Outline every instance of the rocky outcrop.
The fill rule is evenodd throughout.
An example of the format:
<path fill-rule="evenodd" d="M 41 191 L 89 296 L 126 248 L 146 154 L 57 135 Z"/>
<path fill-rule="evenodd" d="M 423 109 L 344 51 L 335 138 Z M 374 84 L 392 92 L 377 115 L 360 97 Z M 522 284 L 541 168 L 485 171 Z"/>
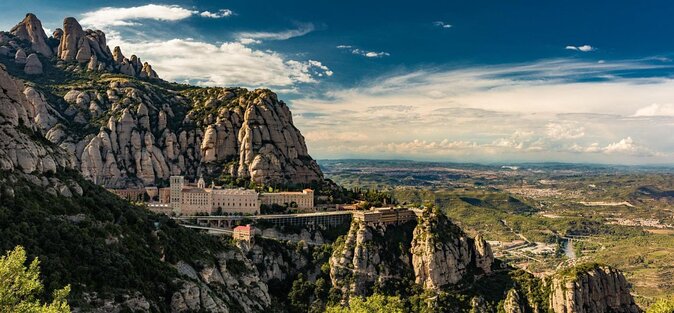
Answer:
<path fill-rule="evenodd" d="M 64 152 L 53 148 L 51 145 L 43 143 L 35 139 L 40 130 L 39 124 L 46 123 L 44 113 L 50 111 L 45 102 L 38 100 L 40 96 L 34 89 L 28 89 L 20 82 L 8 75 L 4 67 L 0 64 L 0 169 L 11 171 L 17 170 L 26 173 L 39 172 L 37 173 L 55 172 L 58 167 L 71 167 L 70 163 Z M 29 99 L 24 90 L 28 91 Z"/>
<path fill-rule="evenodd" d="M 19 48 L 16 52 L 15 54 L 14 61 L 19 64 L 25 64 L 27 61 L 27 57 L 26 53 L 23 49 Z"/>
<path fill-rule="evenodd" d="M 550 308 L 554 313 L 606 313 L 610 312 L 623 313 L 636 313 L 641 311 L 636 305 L 629 291 L 629 286 L 622 272 L 610 267 L 593 264 L 586 264 L 562 270 L 551 279 Z"/>
<path fill-rule="evenodd" d="M 63 23 L 63 32 L 58 49 L 58 56 L 61 60 L 70 61 L 87 62 L 91 56 L 91 49 L 85 33 L 78 21 L 72 17 L 67 17 Z"/>
<path fill-rule="evenodd" d="M 322 179 L 321 171 L 315 161 L 309 156 L 302 136 L 292 124 L 291 114 L 286 105 L 276 99 L 276 95 L 267 90 L 254 90 L 214 88 L 195 91 L 183 95 L 147 84 L 142 84 L 122 79 L 115 79 L 89 89 L 74 89 L 67 92 L 63 98 L 68 105 L 61 115 L 76 123 L 91 117 L 107 116 L 105 124 L 99 125 L 97 133 L 70 132 L 63 123 L 52 126 L 58 130 L 44 129 L 53 142 L 74 153 L 72 160 L 88 179 L 114 187 L 141 185 L 154 185 L 157 181 L 166 180 L 172 175 L 185 175 L 190 179 L 203 175 L 219 176 L 225 174 L 258 182 L 305 183 Z M 180 108 L 180 113 L 176 114 L 173 108 Z"/>
<path fill-rule="evenodd" d="M 266 283 L 260 279 L 254 265 L 237 249 L 228 251 L 218 254 L 216 264 L 201 264 L 199 272 L 192 266 L 185 262 L 180 262 L 174 267 L 186 278 L 182 283 L 182 288 L 171 297 L 171 312 L 263 312 L 270 306 L 271 300 Z"/>
<path fill-rule="evenodd" d="M 399 226 L 392 225 L 388 226 L 384 225 L 371 226 L 360 222 L 353 222 L 343 242 L 335 247 L 329 262 L 330 266 L 330 276 L 333 287 L 339 289 L 345 299 L 353 295 L 360 296 L 369 295 L 375 286 L 381 287 L 394 284 L 405 279 L 413 280 L 413 273 L 411 265 L 411 257 L 408 252 L 409 246 L 409 241 L 398 242 L 389 240 L 389 238 L 407 238 L 411 240 L 411 232 L 414 222 Z"/>
<path fill-rule="evenodd" d="M 48 58 L 52 56 L 53 52 L 47 43 L 47 36 L 45 33 L 40 20 L 32 13 L 28 13 L 23 21 L 22 21 L 11 29 L 10 33 L 20 39 L 28 41 L 31 43 L 31 47 L 35 52 L 39 53 Z"/>
<path fill-rule="evenodd" d="M 24 72 L 27 74 L 32 75 L 38 75 L 43 73 L 43 67 L 37 55 L 37 54 L 34 53 L 29 55 L 26 59 L 26 64 L 24 68 Z"/>
<path fill-rule="evenodd" d="M 473 279 L 479 274 L 490 274 L 493 257 L 489 245 L 480 238 L 476 241 L 470 238 L 457 226 L 452 223 L 442 214 L 430 209 L 426 209 L 415 230 L 411 248 L 412 260 L 416 281 L 427 289 L 438 290 L 445 286 L 456 284 L 465 279 Z"/>
<path fill-rule="evenodd" d="M 527 312 L 523 301 L 526 301 L 520 298 L 520 296 L 516 289 L 510 289 L 508 292 L 503 305 L 505 313 L 523 313 Z"/>

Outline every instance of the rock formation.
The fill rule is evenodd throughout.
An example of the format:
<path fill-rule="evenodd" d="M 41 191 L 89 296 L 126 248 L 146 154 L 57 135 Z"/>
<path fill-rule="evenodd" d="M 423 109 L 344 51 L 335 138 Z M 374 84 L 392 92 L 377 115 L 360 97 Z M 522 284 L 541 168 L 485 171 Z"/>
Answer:
<path fill-rule="evenodd" d="M 477 241 L 470 238 L 457 226 L 453 224 L 442 214 L 430 209 L 426 209 L 415 230 L 411 249 L 413 266 L 417 283 L 422 285 L 427 289 L 437 290 L 444 286 L 453 285 L 467 278 L 471 278 L 478 274 L 490 273 L 493 259 L 489 245 L 481 238 Z"/>
<path fill-rule="evenodd" d="M 292 116 L 286 104 L 278 100 L 275 94 L 268 90 L 249 91 L 237 88 L 213 88 L 176 91 L 130 79 L 92 80 L 89 88 L 63 88 L 63 103 L 51 103 L 52 110 L 40 116 L 39 132 L 71 154 L 70 160 L 88 179 L 112 187 L 153 185 L 166 180 L 172 175 L 184 175 L 191 179 L 203 175 L 219 176 L 224 175 L 251 180 L 260 183 L 307 183 L 322 180 L 322 174 L 316 162 L 309 156 L 304 139 L 292 122 Z M 127 59 L 118 46 L 111 53 L 106 42 L 105 34 L 100 31 L 84 30 L 75 18 L 65 18 L 62 29 L 54 31 L 53 38 L 59 41 L 55 70 L 71 71 L 116 72 L 139 78 L 154 79 L 159 78 L 151 65 L 134 55 Z M 15 44 L 1 47 L 14 54 L 16 63 L 26 63 L 25 72 L 32 75 L 41 74 L 43 65 L 36 53 L 26 56 L 32 49 Z M 46 36 L 38 31 L 27 32 L 41 23 L 34 15 L 30 15 L 14 29 L 16 35 L 8 34 L 8 42 L 12 43 L 12 36 L 25 36 L 40 50 Z"/>
<path fill-rule="evenodd" d="M 291 113 L 286 105 L 276 99 L 276 95 L 267 90 L 255 90 L 211 88 L 180 95 L 149 85 L 143 85 L 127 80 L 113 80 L 88 90 L 72 89 L 63 98 L 68 105 L 63 112 L 63 116 L 74 121 L 86 120 L 84 108 L 93 116 L 105 115 L 107 122 L 99 127 L 95 133 L 75 133 L 67 129 L 64 123 L 52 126 L 59 132 L 58 136 L 49 129 L 42 129 L 53 142 L 74 153 L 72 160 L 88 179 L 111 186 L 152 185 L 161 180 L 166 180 L 172 175 L 185 175 L 192 178 L 204 175 L 217 175 L 225 174 L 252 180 L 256 182 L 305 183 L 321 180 L 322 175 L 318 166 L 309 156 L 302 136 L 292 124 Z M 172 108 L 188 108 L 188 112 L 176 114 Z"/>
<path fill-rule="evenodd" d="M 14 59 L 16 63 L 21 64 L 25 64 L 27 60 L 27 56 L 25 51 L 21 48 L 16 51 Z"/>
<path fill-rule="evenodd" d="M 514 289 L 510 289 L 508 292 L 506 297 L 504 301 L 504 309 L 505 313 L 526 313 L 526 306 L 522 304 L 523 299 L 521 299 L 519 293 Z"/>
<path fill-rule="evenodd" d="M 396 251 L 390 248 L 391 246 L 398 247 L 402 245 L 405 249 L 409 249 L 409 242 L 395 242 L 391 244 L 387 240 L 394 232 L 403 233 L 410 237 L 413 225 L 401 226 L 386 226 L 382 225 L 374 226 L 367 225 L 361 222 L 353 222 L 342 246 L 336 247 L 330 259 L 330 276 L 334 287 L 340 289 L 345 298 L 352 295 L 363 296 L 370 294 L 375 285 L 382 287 L 407 278 L 412 280 L 411 256 L 405 251 Z"/>
<path fill-rule="evenodd" d="M 64 152 L 33 139 L 33 133 L 39 133 L 39 124 L 43 123 L 45 118 L 44 114 L 52 109 L 45 103 L 34 97 L 41 97 L 31 88 L 27 94 L 31 96 L 30 100 L 24 92 L 27 88 L 20 82 L 9 76 L 4 67 L 0 64 L 0 126 L 2 137 L 0 141 L 0 169 L 11 171 L 17 170 L 28 174 L 35 172 L 43 173 L 56 171 L 57 167 L 70 167 L 71 165 Z"/>
<path fill-rule="evenodd" d="M 53 50 L 47 45 L 47 36 L 45 33 L 40 20 L 32 13 L 28 13 L 23 21 L 22 21 L 11 29 L 10 33 L 23 40 L 29 41 L 33 50 L 48 58 L 53 55 Z"/>
<path fill-rule="evenodd" d="M 43 72 L 43 67 L 37 55 L 37 54 L 34 53 L 29 55 L 26 59 L 26 63 L 24 69 L 25 74 L 34 75 L 42 74 Z"/>
<path fill-rule="evenodd" d="M 586 264 L 564 270 L 554 276 L 551 281 L 550 308 L 554 313 L 606 313 L 610 312 L 623 313 L 636 313 L 641 311 L 636 305 L 630 293 L 628 284 L 623 274 L 619 271 L 611 267 L 594 264 Z"/>

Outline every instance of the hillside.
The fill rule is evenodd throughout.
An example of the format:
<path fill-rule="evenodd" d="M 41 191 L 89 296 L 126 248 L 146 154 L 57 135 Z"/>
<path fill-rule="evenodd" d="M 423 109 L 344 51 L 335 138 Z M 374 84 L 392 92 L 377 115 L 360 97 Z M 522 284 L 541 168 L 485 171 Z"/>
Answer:
<path fill-rule="evenodd" d="M 292 115 L 287 105 L 267 89 L 248 90 L 241 88 L 206 88 L 168 83 L 160 79 L 149 63 L 142 63 L 138 56 L 125 57 L 120 47 L 108 48 L 104 32 L 84 30 L 74 18 L 65 18 L 62 30 L 58 28 L 50 38 L 43 33 L 40 21 L 31 13 L 10 32 L 0 33 L 0 59 L 9 74 L 22 79 L 25 86 L 21 91 L 30 105 L 31 116 L 39 133 L 71 154 L 68 160 L 89 180 L 111 187 L 120 187 L 164 184 L 171 175 L 184 174 L 189 180 L 201 176 L 231 180 L 241 179 L 258 183 L 291 184 L 306 184 L 323 180 L 317 163 L 309 156 L 303 136 L 293 124 Z"/>

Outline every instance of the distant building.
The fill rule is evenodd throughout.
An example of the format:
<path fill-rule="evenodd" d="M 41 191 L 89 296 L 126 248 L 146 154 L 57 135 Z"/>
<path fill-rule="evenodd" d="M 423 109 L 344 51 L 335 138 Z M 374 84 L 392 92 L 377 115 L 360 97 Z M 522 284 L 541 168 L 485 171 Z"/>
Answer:
<path fill-rule="evenodd" d="M 125 200 L 130 201 L 139 202 L 144 201 L 147 194 L 146 188 L 128 188 L 126 189 L 106 189 L 110 192 Z"/>
<path fill-rule="evenodd" d="M 249 224 L 248 225 L 242 226 L 238 226 L 233 229 L 233 238 L 234 240 L 245 241 L 250 243 L 253 239 L 256 233 L 256 229 Z"/>
<path fill-rule="evenodd" d="M 383 225 L 401 224 L 416 219 L 417 216 L 414 211 L 406 208 L 396 208 L 390 207 L 388 208 L 375 208 L 363 211 L 353 211 L 353 220 L 363 222 L 366 224 L 385 224 Z"/>
<path fill-rule="evenodd" d="M 170 176 L 170 204 L 172 208 L 174 213 L 179 214 L 181 213 L 182 191 L 184 184 L 184 176 Z"/>
<path fill-rule="evenodd" d="M 164 204 L 170 204 L 170 188 L 159 188 L 159 197 L 158 202 Z"/>
<path fill-rule="evenodd" d="M 300 192 L 289 192 L 267 193 L 261 193 L 260 198 L 261 204 L 268 205 L 272 205 L 274 204 L 284 206 L 293 207 L 293 204 L 299 210 L 312 210 L 314 207 L 314 191 L 311 189 L 305 189 Z"/>
<path fill-rule="evenodd" d="M 189 215 L 194 215 L 198 213 L 229 213 L 258 214 L 260 206 L 257 192 L 253 190 L 239 189 L 225 189 L 217 187 L 206 188 L 203 178 L 199 179 L 196 185 L 189 186 L 184 183 L 184 179 L 181 177 L 171 177 L 170 197 L 170 202 L 173 209 L 176 214 Z"/>

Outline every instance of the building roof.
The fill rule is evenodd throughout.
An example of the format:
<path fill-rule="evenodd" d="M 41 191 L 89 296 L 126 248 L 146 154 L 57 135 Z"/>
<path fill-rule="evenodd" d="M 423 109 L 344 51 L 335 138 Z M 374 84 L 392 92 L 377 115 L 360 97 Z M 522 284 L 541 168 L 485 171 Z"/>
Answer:
<path fill-rule="evenodd" d="M 305 189 L 302 191 L 288 191 L 280 192 L 266 193 L 262 193 L 262 195 L 305 195 L 309 192 L 313 192 L 313 190 L 311 189 Z"/>
<path fill-rule="evenodd" d="M 183 187 L 181 191 L 185 193 L 204 193 L 208 192 L 204 189 L 202 188 L 186 187 Z"/>
<path fill-rule="evenodd" d="M 212 194 L 213 193 L 229 195 L 257 195 L 257 191 L 250 189 L 211 189 Z"/>
<path fill-rule="evenodd" d="M 249 223 L 248 225 L 242 226 L 238 226 L 233 229 L 235 232 L 238 231 L 249 231 L 251 230 L 251 226 Z"/>

